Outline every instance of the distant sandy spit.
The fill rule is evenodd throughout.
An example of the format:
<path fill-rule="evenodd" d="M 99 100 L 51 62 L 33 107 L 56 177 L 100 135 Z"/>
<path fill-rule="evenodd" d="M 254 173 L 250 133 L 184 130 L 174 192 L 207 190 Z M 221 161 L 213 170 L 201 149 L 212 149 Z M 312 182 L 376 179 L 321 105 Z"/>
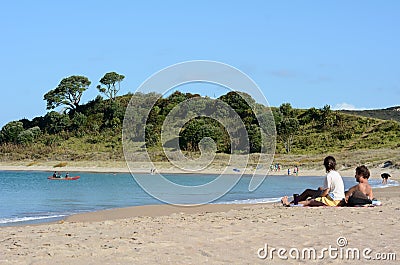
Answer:
<path fill-rule="evenodd" d="M 48 162 L 34 163 L 30 164 L 26 162 L 0 162 L 0 171 L 38 171 L 53 172 L 55 171 L 64 173 L 67 172 L 84 172 L 107 173 L 129 173 L 129 172 L 141 174 L 150 173 L 151 168 L 155 168 L 160 173 L 168 173 L 172 174 L 183 173 L 210 174 L 221 174 L 225 168 L 218 166 L 211 165 L 203 170 L 194 172 L 188 171 L 184 171 L 167 163 L 155 163 L 154 165 L 146 163 L 136 162 L 138 163 L 130 163 L 130 169 L 124 161 L 74 161 L 66 163 L 66 165 L 61 167 L 57 166 L 61 162 L 53 161 L 46 161 Z M 376 178 L 380 178 L 380 174 L 385 172 L 391 174 L 392 179 L 400 179 L 400 169 L 393 167 L 388 168 L 376 167 L 369 167 L 371 173 L 371 177 Z M 312 168 L 300 167 L 298 175 L 301 176 L 323 176 L 326 174 L 322 166 L 319 168 Z M 344 176 L 354 176 L 355 172 L 355 168 L 339 168 L 338 171 Z M 231 172 L 237 174 L 254 174 L 254 168 L 249 168 L 238 172 L 233 172 L 231 169 L 226 172 L 230 173 Z M 267 175 L 287 175 L 287 168 L 276 171 L 269 171 Z M 293 169 L 291 169 L 291 173 L 293 176 Z"/>
<path fill-rule="evenodd" d="M 0 227 L 0 264 L 397 264 L 400 257 L 400 186 L 374 190 L 375 196 L 383 202 L 382 206 L 368 208 L 344 207 L 320 207 L 316 208 L 284 207 L 277 203 L 250 205 L 207 205 L 199 207 L 154 206 L 135 207 L 103 211 L 70 217 L 58 223 L 17 227 Z M 308 256 L 307 252 L 315 250 L 315 255 Z"/>

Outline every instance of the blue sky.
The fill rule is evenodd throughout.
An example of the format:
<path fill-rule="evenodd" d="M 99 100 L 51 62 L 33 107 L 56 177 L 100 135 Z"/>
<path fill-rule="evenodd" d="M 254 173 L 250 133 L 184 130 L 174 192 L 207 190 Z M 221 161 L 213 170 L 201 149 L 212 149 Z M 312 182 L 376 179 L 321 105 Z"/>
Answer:
<path fill-rule="evenodd" d="M 400 1 L 176 1 L 74 1 L 16 1 L 3 2 L 0 12 L 1 35 L 0 70 L 2 85 L 0 101 L 0 127 L 10 121 L 46 114 L 46 103 L 43 99 L 44 94 L 58 85 L 61 79 L 73 75 L 85 75 L 92 81 L 91 87 L 84 93 L 82 104 L 96 97 L 98 82 L 105 73 L 115 71 L 126 76 L 120 94 L 135 91 L 141 83 L 157 71 L 170 65 L 189 60 L 210 60 L 222 62 L 236 67 L 251 77 L 261 88 L 271 106 L 277 106 L 287 101 L 297 108 L 323 107 L 326 103 L 334 107 L 346 106 L 350 108 L 384 108 L 400 104 Z"/>

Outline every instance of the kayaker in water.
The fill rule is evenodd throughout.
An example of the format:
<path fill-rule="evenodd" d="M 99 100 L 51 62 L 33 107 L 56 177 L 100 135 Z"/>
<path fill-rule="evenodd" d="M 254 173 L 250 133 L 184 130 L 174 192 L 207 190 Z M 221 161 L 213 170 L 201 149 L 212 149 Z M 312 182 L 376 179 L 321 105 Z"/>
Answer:
<path fill-rule="evenodd" d="M 67 172 L 65 176 L 65 178 L 68 178 L 69 177 L 69 173 Z"/>

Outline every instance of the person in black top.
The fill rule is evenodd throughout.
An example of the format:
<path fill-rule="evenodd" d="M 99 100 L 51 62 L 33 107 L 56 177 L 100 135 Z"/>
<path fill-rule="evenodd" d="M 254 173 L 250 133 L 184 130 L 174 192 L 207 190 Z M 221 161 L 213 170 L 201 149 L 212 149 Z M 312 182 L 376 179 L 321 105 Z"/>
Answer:
<path fill-rule="evenodd" d="M 388 173 L 385 173 L 381 174 L 381 176 L 383 180 L 382 179 L 382 184 L 387 184 L 388 178 L 391 177 Z"/>

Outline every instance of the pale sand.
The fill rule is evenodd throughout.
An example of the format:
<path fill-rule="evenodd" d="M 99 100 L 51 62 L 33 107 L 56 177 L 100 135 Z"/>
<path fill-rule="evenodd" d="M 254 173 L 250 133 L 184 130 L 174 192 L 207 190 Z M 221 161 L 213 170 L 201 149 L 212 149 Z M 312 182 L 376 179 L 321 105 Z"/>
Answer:
<path fill-rule="evenodd" d="M 396 262 L 380 261 L 355 260 L 331 259 L 326 251 L 324 260 L 281 260 L 275 251 L 274 258 L 259 259 L 257 255 L 258 250 L 268 244 L 268 248 L 284 248 L 288 251 L 292 248 L 315 248 L 319 255 L 322 248 L 337 247 L 336 239 L 344 236 L 349 244 L 341 249 L 357 248 L 362 251 L 366 247 L 372 249 L 371 257 L 378 253 L 396 253 L 397 263 L 400 258 L 400 187 L 374 190 L 376 197 L 383 201 L 383 206 L 368 208 L 333 208 L 323 207 L 319 208 L 283 207 L 278 203 L 253 205 L 209 205 L 197 207 L 154 206 L 136 207 L 103 211 L 73 216 L 59 223 L 18 227 L 0 227 L 0 264 L 310 264 L 397 264 Z M 394 178 L 399 180 L 398 174 Z"/>
<path fill-rule="evenodd" d="M 61 167 L 53 167 L 60 162 L 52 161 L 31 164 L 21 161 L 23 162 L 0 162 L 0 171 L 41 171 L 52 172 L 56 171 L 65 173 L 66 172 L 86 172 L 109 173 L 149 173 L 153 166 L 146 163 L 139 162 L 135 163 L 131 163 L 131 168 L 128 168 L 125 162 L 121 161 L 79 161 L 71 161 L 67 163 L 67 166 Z M 380 178 L 380 174 L 384 172 L 391 174 L 393 176 L 400 176 L 400 169 L 395 167 L 383 168 L 376 166 L 372 167 L 367 164 L 371 172 L 371 177 Z M 155 163 L 155 167 L 159 173 L 191 173 L 191 172 L 181 170 L 167 163 Z M 318 168 L 312 168 L 300 167 L 298 176 L 324 176 L 325 172 L 322 166 Z M 221 174 L 225 168 L 220 166 L 210 165 L 210 166 L 200 171 L 192 172 L 198 174 Z M 353 168 L 340 168 L 338 169 L 342 176 L 354 176 L 355 172 L 355 167 Z M 279 171 L 269 171 L 268 175 L 287 175 L 287 168 Z M 246 169 L 245 174 L 253 174 L 254 168 Z M 240 174 L 243 172 L 235 173 L 236 174 Z M 228 173 L 234 171 L 227 171 Z M 293 172 L 293 167 L 291 171 Z"/>

